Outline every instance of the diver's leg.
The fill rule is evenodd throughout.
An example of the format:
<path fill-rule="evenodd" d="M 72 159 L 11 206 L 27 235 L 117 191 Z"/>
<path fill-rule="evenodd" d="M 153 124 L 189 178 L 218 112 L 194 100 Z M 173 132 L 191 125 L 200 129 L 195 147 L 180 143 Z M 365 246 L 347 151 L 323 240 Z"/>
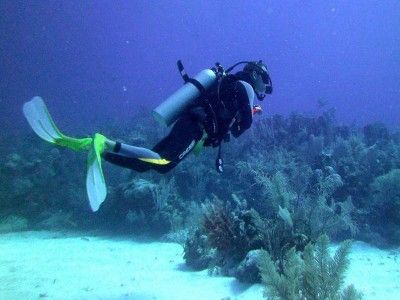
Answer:
<path fill-rule="evenodd" d="M 187 154 L 191 152 L 195 145 L 202 138 L 202 129 L 198 122 L 189 116 L 184 116 L 175 123 L 170 133 L 156 145 L 152 150 L 145 148 L 133 146 L 117 142 L 107 140 L 107 147 L 114 150 L 104 152 L 103 158 L 111 163 L 124 167 L 132 169 L 139 172 L 144 172 L 150 169 L 153 169 L 160 173 L 166 173 L 176 166 Z"/>
<path fill-rule="evenodd" d="M 111 151 L 107 151 L 103 154 L 103 158 L 107 161 L 120 166 L 132 169 L 139 172 L 143 172 L 148 170 L 154 165 L 163 165 L 171 163 L 164 159 L 157 153 L 151 150 L 146 148 L 133 146 L 126 144 L 118 142 L 110 141 L 108 139 L 107 144 L 108 148 L 113 150 Z"/>
<path fill-rule="evenodd" d="M 158 153 L 158 154 L 172 163 L 158 166 L 153 166 L 154 169 L 161 173 L 165 173 L 173 168 L 191 152 L 196 144 L 202 137 L 203 133 L 203 129 L 198 120 L 189 114 L 182 117 L 175 123 L 171 131 L 167 136 L 154 146 L 152 150 Z"/>
<path fill-rule="evenodd" d="M 139 160 L 139 159 L 132 157 L 128 157 L 112 152 L 108 151 L 103 154 L 103 158 L 107 161 L 111 163 L 122 167 L 127 168 L 134 170 L 138 172 L 143 172 L 147 171 L 151 169 L 151 165 L 148 163 Z"/>

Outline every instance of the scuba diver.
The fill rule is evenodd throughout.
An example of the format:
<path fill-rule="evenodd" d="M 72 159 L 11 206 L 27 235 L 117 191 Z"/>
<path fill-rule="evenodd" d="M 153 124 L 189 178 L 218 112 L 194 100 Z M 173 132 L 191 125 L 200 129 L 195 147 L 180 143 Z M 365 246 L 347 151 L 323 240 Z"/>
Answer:
<path fill-rule="evenodd" d="M 78 151 L 88 150 L 86 185 L 90 205 L 93 211 L 97 211 L 107 195 L 107 190 L 101 164 L 103 159 L 113 164 L 141 172 L 154 170 L 160 173 L 165 173 L 171 170 L 191 152 L 199 152 L 202 147 L 218 147 L 218 155 L 216 161 L 216 168 L 218 172 L 223 172 L 223 162 L 221 154 L 221 146 L 223 142 L 229 141 L 230 133 L 236 138 L 251 127 L 253 115 L 262 112 L 261 106 L 252 104 L 255 95 L 259 100 L 263 100 L 266 94 L 272 94 L 272 84 L 266 65 L 261 61 L 242 61 L 225 70 L 218 62 L 213 68 L 203 70 L 194 77 L 189 77 L 186 72 L 181 61 L 178 61 L 178 69 L 184 81 L 184 85 L 157 107 L 153 111 L 153 116 L 158 122 L 167 126 L 173 125 L 170 133 L 151 149 L 134 146 L 111 140 L 98 133 L 91 137 L 77 139 L 63 135 L 58 129 L 52 119 L 42 98 L 36 97 L 23 105 L 23 112 L 28 122 L 34 131 L 43 139 L 51 143 Z M 230 73 L 235 67 L 244 63 L 244 69 L 233 74 Z"/>

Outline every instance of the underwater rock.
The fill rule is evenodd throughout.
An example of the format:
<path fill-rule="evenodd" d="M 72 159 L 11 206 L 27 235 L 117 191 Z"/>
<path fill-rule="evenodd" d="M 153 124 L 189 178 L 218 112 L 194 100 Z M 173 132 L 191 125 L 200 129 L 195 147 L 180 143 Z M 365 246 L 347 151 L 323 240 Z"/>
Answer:
<path fill-rule="evenodd" d="M 237 268 L 235 276 L 239 281 L 247 283 L 255 283 L 260 282 L 261 277 L 259 273 L 258 262 L 260 258 L 261 254 L 261 250 L 252 250 L 248 252 L 246 256 L 242 261 Z"/>
<path fill-rule="evenodd" d="M 0 224 L 0 233 L 4 233 L 20 231 L 26 230 L 28 227 L 28 223 L 27 219 L 23 218 L 24 217 L 13 215 L 11 215 L 3 219 L 1 219 Z"/>

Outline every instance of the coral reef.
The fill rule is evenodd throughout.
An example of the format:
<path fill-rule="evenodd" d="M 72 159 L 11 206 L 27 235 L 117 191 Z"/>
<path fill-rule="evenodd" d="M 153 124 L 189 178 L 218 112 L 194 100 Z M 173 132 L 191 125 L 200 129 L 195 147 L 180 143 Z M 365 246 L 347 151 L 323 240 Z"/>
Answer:
<path fill-rule="evenodd" d="M 3 217 L 0 220 L 0 233 L 6 233 L 10 232 L 23 231 L 28 229 L 28 223 L 27 219 L 24 218 L 19 216 L 13 215 L 9 215 L 11 216 Z"/>
<path fill-rule="evenodd" d="M 277 115 L 255 121 L 252 129 L 238 139 L 233 139 L 223 147 L 225 162 L 225 173 L 219 174 L 214 170 L 215 151 L 208 148 L 196 156 L 190 156 L 170 173 L 161 175 L 154 172 L 138 173 L 104 164 L 104 170 L 109 192 L 107 199 L 95 215 L 90 210 L 85 193 L 85 156 L 43 143 L 32 134 L 25 139 L 18 139 L 11 146 L 5 136 L 0 137 L 0 216 L 18 216 L 34 229 L 48 228 L 117 230 L 138 235 L 149 235 L 184 244 L 186 263 L 196 269 L 210 269 L 223 274 L 234 275 L 241 280 L 251 282 L 260 280 L 254 263 L 261 250 L 267 251 L 273 262 L 284 262 L 290 250 L 296 254 L 305 251 L 307 245 L 326 233 L 334 242 L 352 238 L 387 247 L 400 246 L 400 186 L 400 133 L 393 133 L 381 124 L 369 124 L 362 128 L 337 125 L 333 109 L 314 117 L 296 114 L 285 117 Z M 99 131 L 112 138 L 122 138 L 123 142 L 149 147 L 162 137 L 166 132 L 153 124 L 147 112 L 141 111 L 133 124 L 103 124 Z M 293 254 L 288 264 L 296 263 L 297 259 Z"/>
<path fill-rule="evenodd" d="M 288 251 L 283 260 L 274 262 L 267 251 L 262 251 L 259 261 L 259 266 L 262 280 L 266 287 L 265 296 L 269 299 L 283 299 L 287 300 L 296 299 L 344 299 L 349 300 L 354 299 L 361 299 L 362 295 L 355 290 L 353 286 L 343 287 L 345 272 L 348 268 L 350 263 L 348 256 L 351 246 L 351 241 L 344 241 L 336 251 L 332 258 L 329 253 L 329 238 L 325 235 L 321 235 L 314 244 L 309 243 L 305 248 L 301 256 L 293 247 Z"/>
<path fill-rule="evenodd" d="M 400 243 L 400 230 L 397 229 L 400 227 L 400 169 L 392 169 L 391 171 L 378 177 L 372 182 L 371 186 L 373 193 L 370 204 L 371 208 L 368 214 L 371 221 L 371 225 L 373 226 L 373 231 L 377 232 L 386 237 L 391 244 L 396 244 Z"/>

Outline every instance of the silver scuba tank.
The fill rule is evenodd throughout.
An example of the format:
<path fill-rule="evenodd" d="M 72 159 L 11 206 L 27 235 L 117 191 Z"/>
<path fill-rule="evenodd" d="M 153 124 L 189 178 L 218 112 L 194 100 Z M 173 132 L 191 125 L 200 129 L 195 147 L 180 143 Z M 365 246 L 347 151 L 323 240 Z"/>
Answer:
<path fill-rule="evenodd" d="M 161 124 L 169 126 L 178 119 L 182 112 L 190 106 L 201 94 L 200 89 L 194 84 L 189 81 L 193 80 L 201 85 L 204 90 L 208 90 L 216 81 L 217 77 L 214 71 L 210 69 L 205 69 L 198 73 L 198 74 L 188 81 L 185 80 L 185 84 L 154 109 L 152 113 L 154 118 Z"/>

